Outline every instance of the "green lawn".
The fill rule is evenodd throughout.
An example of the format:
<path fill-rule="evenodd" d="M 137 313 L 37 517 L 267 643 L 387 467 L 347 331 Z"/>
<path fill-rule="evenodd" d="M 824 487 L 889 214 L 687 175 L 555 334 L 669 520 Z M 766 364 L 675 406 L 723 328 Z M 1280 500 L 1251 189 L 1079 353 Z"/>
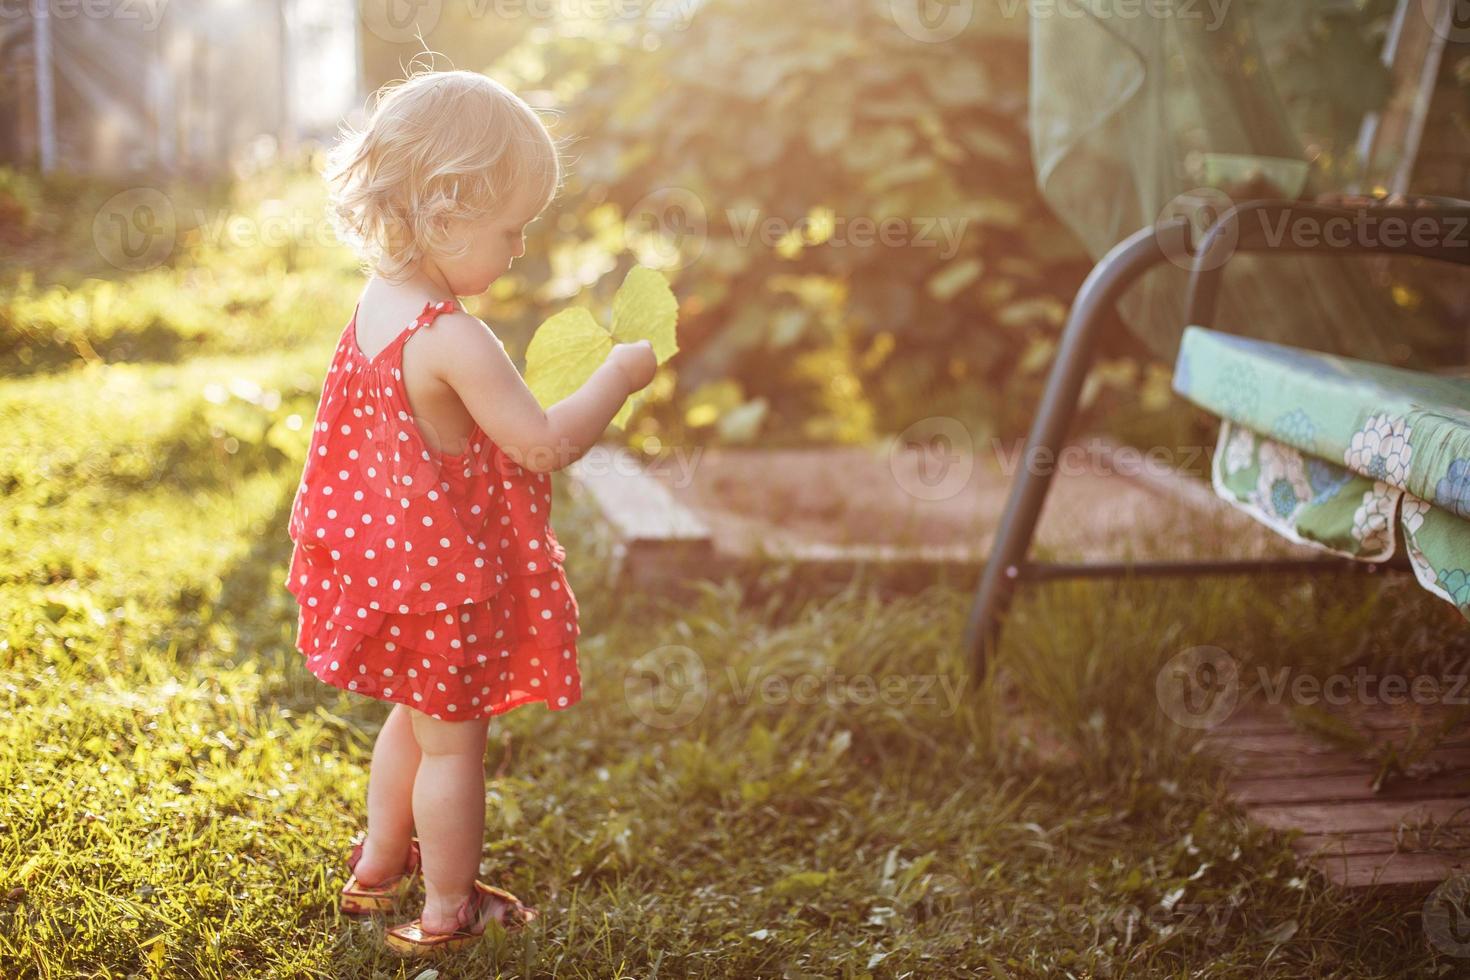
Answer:
<path fill-rule="evenodd" d="M 957 648 L 968 595 L 942 587 L 893 601 L 858 585 L 833 596 L 808 592 L 773 568 L 754 580 L 709 583 L 688 603 L 625 594 L 606 577 L 608 542 L 584 500 L 559 473 L 554 511 L 583 613 L 584 702 L 562 714 L 526 706 L 492 725 L 485 874 L 539 907 L 543 916 L 526 934 L 496 937 L 441 964 L 441 977 L 1341 977 L 1459 976 L 1468 964 L 1439 954 L 1424 937 L 1415 901 L 1344 898 L 1295 863 L 1285 838 L 1252 831 L 1223 801 L 1218 772 L 1157 706 L 1154 680 L 1162 662 L 1186 646 L 1219 643 L 1244 660 L 1333 670 L 1350 663 L 1423 665 L 1464 652 L 1463 627 L 1409 582 L 1069 583 L 1028 592 L 1015 611 L 997 685 L 966 692 Z M 292 647 L 295 603 L 281 585 L 290 551 L 285 525 L 325 360 L 356 291 L 342 260 L 296 270 L 286 263 L 270 302 L 242 303 L 200 340 L 154 343 L 128 363 L 78 367 L 51 350 L 0 379 L 0 705 L 0 977 L 420 977 L 379 947 L 380 926 L 346 921 L 335 912 L 348 838 L 361 827 L 370 743 L 387 709 L 317 682 Z M 22 324 L 31 336 L 89 319 L 99 282 L 75 281 L 53 317 Z M 0 309 L 19 308 L 15 277 L 0 282 Z M 185 295 L 186 268 L 157 274 Z M 245 256 L 232 280 L 247 283 L 258 259 Z"/>

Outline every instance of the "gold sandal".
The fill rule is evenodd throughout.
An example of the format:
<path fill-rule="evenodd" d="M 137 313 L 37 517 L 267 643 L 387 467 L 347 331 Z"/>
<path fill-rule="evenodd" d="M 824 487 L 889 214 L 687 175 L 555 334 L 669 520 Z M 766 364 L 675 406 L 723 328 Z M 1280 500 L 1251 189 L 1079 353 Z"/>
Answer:
<path fill-rule="evenodd" d="M 385 944 L 399 956 L 428 955 L 462 948 L 481 938 L 490 921 L 495 920 L 508 932 L 522 928 L 539 916 L 538 909 L 524 905 L 513 893 L 477 880 L 473 890 L 457 910 L 458 929 L 448 933 L 428 933 L 423 930 L 421 916 L 385 931 Z"/>
<path fill-rule="evenodd" d="M 376 884 L 366 885 L 358 881 L 354 870 L 362 855 L 363 841 L 354 843 L 347 861 L 348 868 L 351 874 L 341 893 L 341 910 L 346 915 L 367 915 L 391 912 L 409 889 L 420 870 L 421 856 L 418 837 L 411 838 L 407 861 L 403 872 Z"/>

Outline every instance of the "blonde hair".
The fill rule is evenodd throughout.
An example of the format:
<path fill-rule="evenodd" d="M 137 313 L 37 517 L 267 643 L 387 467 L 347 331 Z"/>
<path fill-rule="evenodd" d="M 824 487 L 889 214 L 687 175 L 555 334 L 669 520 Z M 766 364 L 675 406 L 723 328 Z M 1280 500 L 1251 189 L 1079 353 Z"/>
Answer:
<path fill-rule="evenodd" d="M 329 217 L 338 232 L 378 274 L 396 280 L 405 277 L 425 256 L 462 256 L 467 246 L 449 249 L 447 223 L 454 218 L 476 220 L 507 206 L 524 188 L 538 195 L 542 210 L 554 197 L 563 177 L 558 145 L 535 109 L 501 83 L 477 72 L 422 70 L 378 89 L 367 125 L 360 131 L 347 130 L 328 152 L 323 175 L 329 186 Z"/>

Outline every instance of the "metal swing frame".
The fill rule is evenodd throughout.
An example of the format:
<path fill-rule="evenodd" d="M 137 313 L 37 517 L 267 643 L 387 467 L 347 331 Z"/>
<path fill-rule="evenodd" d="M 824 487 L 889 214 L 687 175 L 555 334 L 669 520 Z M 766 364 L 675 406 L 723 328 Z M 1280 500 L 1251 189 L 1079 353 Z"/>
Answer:
<path fill-rule="evenodd" d="M 1098 262 L 1082 285 L 1070 310 L 1018 470 L 967 618 L 963 641 L 972 665 L 971 682 L 982 683 L 998 650 L 1006 614 L 1021 583 L 1073 578 L 1179 577 L 1279 573 L 1367 573 L 1411 570 L 1403 554 L 1386 563 L 1367 563 L 1331 555 L 1318 558 L 1055 563 L 1029 561 L 1029 549 L 1051 482 L 1051 467 L 1036 465 L 1040 459 L 1057 459 L 1077 410 L 1080 392 L 1095 357 L 1099 331 L 1117 300 L 1149 269 L 1182 256 L 1192 256 L 1186 299 L 1185 324 L 1212 328 L 1226 266 L 1233 255 L 1242 253 L 1367 254 L 1408 255 L 1470 267 L 1470 202 L 1446 198 L 1416 198 L 1418 206 L 1343 205 L 1284 200 L 1258 200 L 1230 207 L 1192 243 L 1190 222 L 1181 216 L 1143 229 L 1123 240 Z M 1357 232 L 1344 238 L 1321 234 L 1329 219 L 1357 222 Z M 1310 243 L 1292 231 L 1304 227 L 1296 222 L 1313 223 L 1319 232 Z"/>

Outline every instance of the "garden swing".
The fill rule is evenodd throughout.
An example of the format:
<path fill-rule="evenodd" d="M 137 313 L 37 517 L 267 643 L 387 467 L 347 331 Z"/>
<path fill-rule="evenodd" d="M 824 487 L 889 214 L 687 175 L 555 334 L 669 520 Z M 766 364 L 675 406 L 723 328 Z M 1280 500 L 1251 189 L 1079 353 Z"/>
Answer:
<path fill-rule="evenodd" d="M 1269 34 L 1299 30 L 1306 6 L 1226 13 L 1215 26 L 1183 16 L 1119 19 L 1103 3 L 1062 3 L 1074 16 L 1032 16 L 1032 135 L 1039 185 L 1056 210 L 1100 260 L 1080 288 L 1065 324 L 1026 447 L 967 619 L 964 641 L 977 683 L 984 678 L 1014 592 L 1021 583 L 1070 578 L 1412 570 L 1422 585 L 1470 617 L 1470 374 L 1392 366 L 1407 350 L 1451 349 L 1463 357 L 1464 325 L 1432 321 L 1385 298 L 1363 264 L 1372 255 L 1413 256 L 1440 263 L 1470 265 L 1470 202 L 1440 197 L 1403 197 L 1430 96 L 1419 79 L 1433 79 L 1450 31 L 1451 4 L 1401 0 L 1384 61 L 1413 82 L 1392 115 L 1370 117 L 1358 135 L 1363 156 L 1387 162 L 1398 198 L 1343 197 L 1306 201 L 1310 172 L 1269 70 L 1240 71 L 1241 64 L 1265 66 Z M 1033 563 L 1027 556 L 1052 477 L 1041 463 L 1062 449 L 1108 313 L 1116 305 L 1130 329 L 1174 367 L 1172 390 L 1222 419 L 1211 471 L 1215 493 L 1268 527 L 1323 554 L 1306 558 L 1075 563 Z"/>

